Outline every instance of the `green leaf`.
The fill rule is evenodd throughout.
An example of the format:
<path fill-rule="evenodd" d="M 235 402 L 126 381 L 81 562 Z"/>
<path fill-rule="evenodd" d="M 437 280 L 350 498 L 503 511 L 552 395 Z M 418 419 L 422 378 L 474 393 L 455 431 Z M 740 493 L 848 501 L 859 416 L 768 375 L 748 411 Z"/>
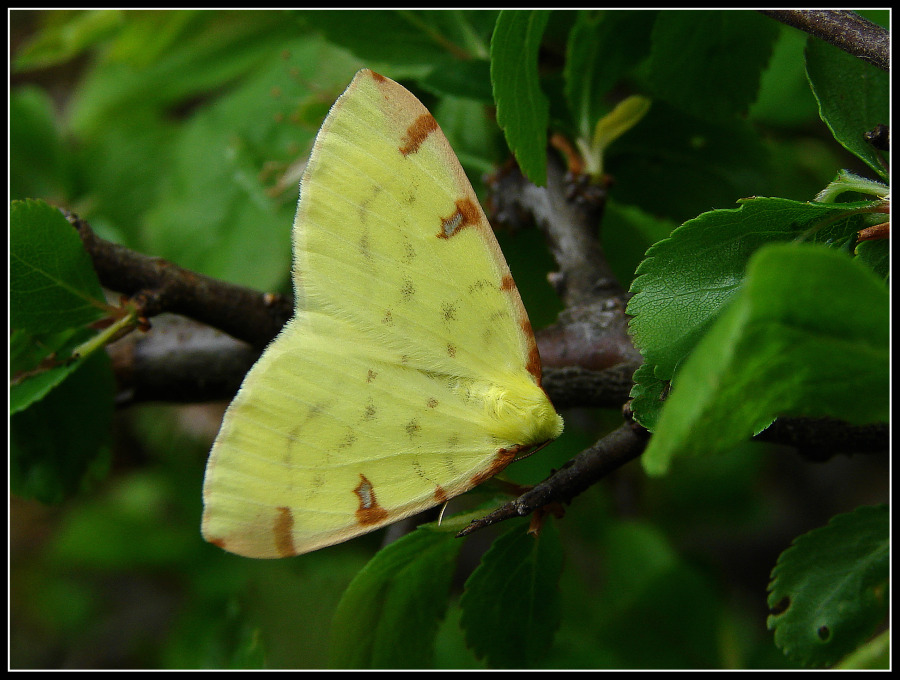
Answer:
<path fill-rule="evenodd" d="M 503 131 L 521 169 L 531 182 L 539 186 L 546 185 L 546 162 L 547 130 L 549 122 L 549 102 L 541 90 L 538 72 L 538 52 L 545 27 L 549 18 L 549 10 L 533 11 L 504 10 L 498 17 L 491 42 L 491 76 L 497 111 L 497 122 Z"/>
<path fill-rule="evenodd" d="M 735 119 L 714 122 L 690 115 L 661 100 L 654 100 L 649 112 L 642 118 L 638 126 L 625 134 L 605 153 L 604 170 L 615 178 L 615 199 L 621 203 L 638 205 L 655 214 L 682 222 L 714 207 L 726 207 L 734 205 L 736 197 L 771 193 L 773 174 L 769 152 L 761 141 L 759 133 L 746 119 Z M 831 165 L 823 179 L 834 171 Z"/>
<path fill-rule="evenodd" d="M 603 153 L 610 144 L 640 122 L 650 108 L 651 100 L 643 96 L 633 95 L 621 101 L 606 115 L 598 120 L 590 141 L 578 139 L 578 145 L 582 152 L 585 162 L 585 172 L 594 177 L 603 177 Z"/>
<path fill-rule="evenodd" d="M 740 208 L 711 211 L 687 222 L 672 232 L 671 237 L 652 246 L 638 269 L 631 290 L 636 295 L 630 300 L 627 310 L 632 316 L 630 330 L 647 363 L 655 364 L 655 377 L 664 380 L 671 379 L 677 366 L 689 353 L 719 312 L 738 291 L 750 256 L 764 244 L 797 239 L 810 231 L 815 241 L 840 246 L 848 245 L 862 225 L 858 212 L 871 204 L 866 203 L 816 204 L 775 198 L 756 198 L 745 201 Z"/>
<path fill-rule="evenodd" d="M 166 655 L 161 665 L 165 668 L 176 668 L 188 670 L 217 669 L 239 670 L 266 669 L 266 656 L 265 633 L 255 623 L 252 616 L 240 607 L 233 598 L 224 603 L 204 601 L 203 606 L 189 608 L 178 617 L 174 630 L 169 633 L 170 642 L 163 651 Z"/>
<path fill-rule="evenodd" d="M 655 431 L 663 407 L 670 388 L 670 381 L 655 377 L 656 366 L 649 363 L 644 363 L 637 369 L 633 375 L 634 384 L 630 392 L 631 404 L 634 420 L 651 432 Z"/>
<path fill-rule="evenodd" d="M 27 408 L 44 397 L 48 392 L 58 385 L 80 366 L 82 359 L 72 359 L 72 352 L 95 334 L 92 330 L 84 328 L 75 328 L 57 333 L 33 335 L 24 330 L 14 330 L 10 339 L 10 381 L 9 402 L 10 416 Z"/>
<path fill-rule="evenodd" d="M 842 169 L 838 173 L 834 180 L 824 189 L 818 193 L 815 199 L 817 202 L 832 203 L 837 202 L 839 197 L 847 193 L 856 193 L 868 198 L 876 197 L 889 202 L 890 186 L 877 181 L 864 178 Z"/>
<path fill-rule="evenodd" d="M 480 657 L 485 657 L 490 666 L 498 668 L 532 668 L 543 658 L 550 647 L 560 622 L 559 580 L 562 569 L 562 549 L 557 531 L 552 522 L 546 521 L 538 537 L 528 534 L 519 523 L 495 541 L 467 581 L 461 603 L 463 611 L 461 624 L 465 631 L 468 646 Z"/>
<path fill-rule="evenodd" d="M 71 360 L 73 350 L 97 333 L 88 326 L 108 313 L 103 293 L 91 262 L 76 231 L 58 209 L 39 201 L 13 201 L 10 210 L 10 319 L 12 334 L 10 338 L 10 414 L 22 411 L 41 399 L 80 366 L 79 360 Z"/>
<path fill-rule="evenodd" d="M 564 73 L 566 98 L 575 121 L 578 135 L 585 140 L 590 140 L 595 124 L 610 109 L 607 100 L 609 91 L 649 50 L 649 36 L 656 13 L 651 11 L 580 11 L 569 35 Z"/>
<path fill-rule="evenodd" d="M 617 280 L 628 285 L 633 281 L 636 270 L 642 260 L 647 249 L 654 243 L 668 237 L 678 224 L 660 217 L 635 205 L 622 204 L 610 197 L 606 205 L 601 228 L 601 244 L 605 253 L 615 253 L 610 258 L 610 264 Z"/>
<path fill-rule="evenodd" d="M 611 653 L 610 668 L 710 668 L 721 663 L 722 625 L 724 618 L 719 585 L 713 579 L 680 555 L 663 531 L 648 522 L 620 519 L 600 531 L 600 550 L 603 559 L 591 567 L 592 583 L 602 584 L 598 592 L 591 592 L 584 607 L 596 611 L 597 623 L 589 634 L 599 647 L 607 647 Z M 652 649 L 647 646 L 648 634 L 653 640 Z"/>
<path fill-rule="evenodd" d="M 208 19 L 209 15 L 204 16 L 204 9 L 133 13 L 122 13 L 123 22 L 104 57 L 113 62 L 125 62 L 142 69 L 164 60 L 169 54 L 178 50 L 184 43 L 192 40 Z"/>
<path fill-rule="evenodd" d="M 767 245 L 751 259 L 744 286 L 695 349 L 673 380 L 673 387 L 642 461 L 647 474 L 663 474 L 676 456 L 719 454 L 761 430 L 778 415 L 830 416 L 861 424 L 888 420 L 889 373 L 889 295 L 882 281 L 862 264 L 835 250 L 808 244 Z"/>
<path fill-rule="evenodd" d="M 344 47 L 366 63 L 383 63 L 402 70 L 416 69 L 422 77 L 435 69 L 454 68 L 454 60 L 485 59 L 488 55 L 488 41 L 497 13 L 496 11 L 473 11 L 377 10 L 348 12 L 341 10 L 314 10 L 300 13 L 303 19 L 323 33 L 329 41 Z"/>
<path fill-rule="evenodd" d="M 776 23 L 764 16 L 748 11 L 721 10 L 717 11 L 666 11 L 658 14 L 652 36 L 651 61 L 651 82 L 655 94 L 683 110 L 699 117 L 716 120 L 744 114 L 756 98 L 762 73 L 770 57 L 778 32 Z"/>
<path fill-rule="evenodd" d="M 114 382 L 109 357 L 101 351 L 86 359 L 70 377 L 29 408 L 12 416 L 10 420 L 10 485 L 13 493 L 48 503 L 57 503 L 78 492 L 83 491 L 105 474 L 108 467 L 113 407 Z"/>
<path fill-rule="evenodd" d="M 61 200 L 68 196 L 72 184 L 69 169 L 69 162 L 56 118 L 54 102 L 48 93 L 38 87 L 31 85 L 17 88 L 11 92 L 9 106 L 9 140 L 10 146 L 9 161 L 10 196 L 15 199 L 41 196 Z"/>
<path fill-rule="evenodd" d="M 780 34 L 773 48 L 772 56 L 760 80 L 759 96 L 750 107 L 749 118 L 755 122 L 790 129 L 808 125 L 817 118 L 817 105 L 810 89 L 806 73 L 804 54 L 807 34 L 786 25 L 779 26 Z"/>
<path fill-rule="evenodd" d="M 648 98 L 636 95 L 632 95 L 620 102 L 606 115 L 597 122 L 591 142 L 592 148 L 596 151 L 601 151 L 615 140 L 637 124 L 646 114 L 650 107 L 651 102 Z"/>
<path fill-rule="evenodd" d="M 866 263 L 878 276 L 887 281 L 890 273 L 890 244 L 889 239 L 880 239 L 876 240 L 865 241 L 857 245 L 855 251 L 860 261 Z"/>
<path fill-rule="evenodd" d="M 490 62 L 485 59 L 457 62 L 446 68 L 434 69 L 428 76 L 418 79 L 418 83 L 423 89 L 438 95 L 462 98 L 475 101 L 482 105 L 493 105 L 493 97 L 490 78 Z M 485 118 L 483 110 L 478 115 L 481 120 Z"/>
<path fill-rule="evenodd" d="M 46 25 L 31 38 L 26 45 L 19 49 L 14 62 L 15 71 L 44 68 L 71 60 L 109 36 L 120 26 L 126 14 L 120 10 L 91 10 L 89 11 L 55 12 L 50 15 Z"/>
<path fill-rule="evenodd" d="M 186 557 L 195 556 L 202 547 L 197 540 L 196 527 L 183 522 L 171 522 L 176 497 L 180 499 L 180 483 L 199 493 L 200 479 L 174 479 L 157 466 L 149 469 L 112 476 L 107 484 L 68 509 L 65 521 L 55 531 L 50 549 L 54 561 L 78 570 L 95 569 L 107 571 L 130 569 L 159 569 L 169 565 L 181 564 Z"/>
<path fill-rule="evenodd" d="M 852 512 L 834 517 L 828 525 L 800 536 L 778 559 L 769 588 L 768 605 L 773 612 L 767 620 L 768 630 L 774 630 L 775 642 L 788 656 L 810 666 L 831 665 L 860 646 L 888 614 L 890 545 L 888 505 L 859 508 Z"/>
<path fill-rule="evenodd" d="M 53 333 L 94 322 L 104 316 L 106 309 L 104 296 L 91 262 L 76 231 L 59 210 L 41 201 L 12 201 L 10 209 L 10 323 L 12 328 L 26 330 L 32 333 Z"/>
<path fill-rule="evenodd" d="M 284 13 L 240 10 L 223 12 L 191 11 L 167 12 L 126 12 L 121 33 L 112 53 L 104 53 L 105 62 L 90 70 L 74 92 L 69 107 L 72 129 L 85 137 L 103 136 L 108 126 L 120 127 L 133 124 L 136 120 L 157 119 L 173 113 L 164 108 L 182 103 L 190 97 L 205 97 L 210 92 L 233 83 L 259 64 L 271 64 L 273 57 L 273 43 L 295 37 L 295 27 Z M 185 22 L 181 14 L 186 14 L 191 21 Z"/>
<path fill-rule="evenodd" d="M 886 164 L 877 150 L 865 141 L 864 134 L 879 124 L 889 124 L 889 74 L 841 50 L 818 39 L 810 37 L 806 49 L 807 75 L 814 94 L 819 104 L 819 114 L 839 143 L 862 160 L 881 176 L 886 179 L 888 175 Z"/>
<path fill-rule="evenodd" d="M 891 664 L 890 630 L 886 630 L 864 644 L 844 658 L 836 667 L 843 670 L 856 669 L 867 669 L 890 670 Z"/>
<path fill-rule="evenodd" d="M 449 532 L 420 527 L 415 531 L 392 543 L 377 553 L 349 585 L 339 604 L 332 623 L 330 666 L 341 668 L 418 668 L 432 666 L 434 653 L 434 640 L 440 621 L 445 614 L 451 580 L 456 566 L 456 559 L 462 543 Z"/>

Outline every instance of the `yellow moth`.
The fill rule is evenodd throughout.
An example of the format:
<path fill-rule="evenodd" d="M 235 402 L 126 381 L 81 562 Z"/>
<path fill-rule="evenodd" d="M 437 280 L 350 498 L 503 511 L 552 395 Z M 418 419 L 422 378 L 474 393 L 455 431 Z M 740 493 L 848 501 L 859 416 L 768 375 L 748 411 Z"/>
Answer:
<path fill-rule="evenodd" d="M 318 134 L 300 185 L 300 199 L 293 229 L 295 314 L 251 369 L 225 415 L 208 461 L 204 484 L 203 537 L 226 550 L 249 557 L 270 558 L 297 555 L 352 538 L 448 500 L 502 470 L 519 453 L 557 437 L 564 425 L 540 385 L 540 361 L 529 320 L 493 232 L 457 159 L 432 115 L 407 89 L 377 73 L 362 69 L 331 109 Z"/>

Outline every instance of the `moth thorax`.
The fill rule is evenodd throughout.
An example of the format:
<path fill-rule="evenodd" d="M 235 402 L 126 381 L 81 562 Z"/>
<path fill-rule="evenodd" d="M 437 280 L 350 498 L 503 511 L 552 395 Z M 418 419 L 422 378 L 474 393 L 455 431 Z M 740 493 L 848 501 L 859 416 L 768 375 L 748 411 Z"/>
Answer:
<path fill-rule="evenodd" d="M 502 387 L 495 384 L 488 386 L 483 394 L 485 412 L 492 423 L 495 434 L 498 438 L 519 444 L 526 445 L 542 443 L 556 438 L 561 434 L 563 427 L 563 420 L 556 412 L 545 392 L 539 387 L 529 380 L 510 380 Z"/>

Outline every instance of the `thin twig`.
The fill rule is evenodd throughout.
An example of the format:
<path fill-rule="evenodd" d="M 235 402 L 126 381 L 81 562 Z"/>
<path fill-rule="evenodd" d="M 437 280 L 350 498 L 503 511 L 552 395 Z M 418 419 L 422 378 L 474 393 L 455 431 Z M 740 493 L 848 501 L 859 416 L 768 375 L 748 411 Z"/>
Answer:
<path fill-rule="evenodd" d="M 793 447 L 804 457 L 811 461 L 818 462 L 827 461 L 835 455 L 860 454 L 880 454 L 889 452 L 890 442 L 890 429 L 888 423 L 875 423 L 867 425 L 855 425 L 832 418 L 795 418 L 779 418 L 765 430 L 755 437 L 756 441 L 770 442 Z"/>
<path fill-rule="evenodd" d="M 764 14 L 790 26 L 794 27 L 837 47 L 852 55 L 886 71 L 890 69 L 890 35 L 887 30 L 851 11 L 829 10 L 759 10 Z"/>
<path fill-rule="evenodd" d="M 646 431 L 632 423 L 625 423 L 590 447 L 569 461 L 560 469 L 543 482 L 533 487 L 520 496 L 487 515 L 474 521 L 456 535 L 461 537 L 501 521 L 529 514 L 553 502 L 566 503 L 609 474 L 642 454 L 648 440 Z"/>
<path fill-rule="evenodd" d="M 143 315 L 149 318 L 165 312 L 179 313 L 219 329 L 260 349 L 270 342 L 293 313 L 292 303 L 285 296 L 264 293 L 225 282 L 184 269 L 161 258 L 149 257 L 100 238 L 93 232 L 88 223 L 69 213 L 67 217 L 77 230 L 92 261 L 101 283 L 106 288 L 132 297 L 139 306 Z"/>

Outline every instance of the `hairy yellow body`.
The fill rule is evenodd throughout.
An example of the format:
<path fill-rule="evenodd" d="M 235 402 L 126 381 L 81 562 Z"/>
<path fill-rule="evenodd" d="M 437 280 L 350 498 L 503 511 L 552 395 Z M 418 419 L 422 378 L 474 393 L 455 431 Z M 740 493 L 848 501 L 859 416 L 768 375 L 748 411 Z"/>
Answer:
<path fill-rule="evenodd" d="M 404 87 L 371 71 L 362 69 L 332 108 L 317 136 L 302 182 L 293 235 L 296 314 L 254 365 L 227 411 L 209 458 L 204 485 L 203 537 L 236 554 L 263 558 L 296 555 L 349 539 L 442 502 L 465 491 L 501 470 L 521 451 L 559 436 L 564 425 L 540 385 L 540 361 L 528 319 L 495 237 L 452 149 L 428 110 Z"/>

